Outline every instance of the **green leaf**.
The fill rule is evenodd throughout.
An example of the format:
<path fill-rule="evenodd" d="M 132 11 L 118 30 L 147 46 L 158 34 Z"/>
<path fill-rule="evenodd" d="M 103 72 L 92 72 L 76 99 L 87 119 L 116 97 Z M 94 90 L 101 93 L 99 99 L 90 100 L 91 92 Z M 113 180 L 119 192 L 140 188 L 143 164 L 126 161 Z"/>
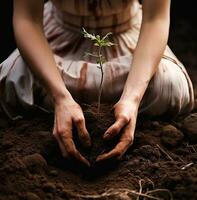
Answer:
<path fill-rule="evenodd" d="M 106 34 L 102 39 L 104 42 L 105 40 L 106 39 L 110 36 L 108 35 L 112 35 L 112 32 L 110 32 Z"/>
<path fill-rule="evenodd" d="M 94 46 L 100 46 L 100 44 L 96 42 L 95 44 L 94 42 Z"/>
<path fill-rule="evenodd" d="M 85 38 L 87 38 L 91 40 L 97 40 L 96 36 L 93 34 L 88 33 L 85 29 L 86 28 L 82 28 L 82 34 L 83 34 Z"/>
<path fill-rule="evenodd" d="M 96 54 L 91 53 L 87 52 L 85 52 L 85 56 L 90 56 L 99 58 L 97 57 L 100 57 Z"/>
<path fill-rule="evenodd" d="M 111 42 L 107 42 L 106 41 L 105 46 L 111 47 L 109 46 L 114 46 L 116 44 Z"/>
<path fill-rule="evenodd" d="M 100 35 L 96 35 L 97 42 L 98 41 L 100 41 Z"/>
<path fill-rule="evenodd" d="M 98 48 L 99 53 L 101 49 L 103 47 L 109 47 L 115 45 L 117 45 L 109 40 L 109 36 L 113 34 L 111 32 L 107 33 L 104 37 L 100 38 L 102 37 L 100 35 L 96 35 L 96 36 L 93 34 L 88 33 L 85 29 L 86 28 L 82 28 L 82 32 L 85 38 L 87 38 L 93 41 L 94 42 L 94 46 L 98 47 L 99 49 Z M 97 64 L 100 63 L 98 64 L 103 64 L 105 62 L 105 58 L 101 55 L 97 55 L 100 53 L 96 54 L 98 53 L 86 53 L 87 56 L 91 56 L 97 58 L 96 60 Z"/>

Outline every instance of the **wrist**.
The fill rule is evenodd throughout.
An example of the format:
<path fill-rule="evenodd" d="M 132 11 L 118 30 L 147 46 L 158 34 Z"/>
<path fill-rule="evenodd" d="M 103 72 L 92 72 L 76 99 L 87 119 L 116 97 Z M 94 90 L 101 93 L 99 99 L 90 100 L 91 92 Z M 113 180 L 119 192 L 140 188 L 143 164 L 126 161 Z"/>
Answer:
<path fill-rule="evenodd" d="M 58 104 L 62 102 L 63 101 L 70 99 L 72 99 L 72 97 L 69 91 L 65 88 L 66 89 L 64 89 L 57 91 L 56 91 L 52 93 L 53 99 L 55 104 Z"/>
<path fill-rule="evenodd" d="M 126 108 L 127 112 L 132 113 L 137 113 L 139 108 L 139 104 L 135 102 L 130 100 L 131 99 L 119 99 L 119 100 L 116 105 L 120 105 L 124 108 Z"/>
<path fill-rule="evenodd" d="M 129 104 L 133 104 L 132 105 L 137 107 L 138 108 L 140 104 L 141 100 L 141 96 L 138 94 L 127 94 L 123 92 L 121 96 L 119 101 L 122 102 L 128 102 Z"/>

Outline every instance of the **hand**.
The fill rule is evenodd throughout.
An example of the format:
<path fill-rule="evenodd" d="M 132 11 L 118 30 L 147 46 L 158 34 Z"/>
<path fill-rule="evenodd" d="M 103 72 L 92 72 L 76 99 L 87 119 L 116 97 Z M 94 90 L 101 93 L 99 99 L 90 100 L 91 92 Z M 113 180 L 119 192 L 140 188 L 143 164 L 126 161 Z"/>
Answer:
<path fill-rule="evenodd" d="M 55 103 L 55 116 L 54 123 L 53 134 L 57 141 L 61 150 L 63 156 L 67 159 L 73 159 L 81 162 L 88 166 L 90 166 L 89 162 L 84 158 L 76 148 L 73 140 L 72 133 L 72 127 L 74 122 L 78 132 L 78 136 L 80 141 L 85 147 L 89 147 L 91 144 L 91 140 L 85 125 L 85 121 L 82 109 L 81 108 L 73 99 L 69 97 L 70 98 L 63 98 L 62 100 Z"/>
<path fill-rule="evenodd" d="M 134 134 L 136 123 L 137 114 L 138 108 L 134 103 L 127 101 L 119 101 L 114 107 L 114 112 L 116 121 L 115 122 L 112 126 L 108 128 L 108 129 L 104 134 L 104 136 L 103 136 L 105 140 L 109 140 L 113 138 L 115 136 L 121 133 L 120 141 L 119 142 L 115 147 L 114 149 L 107 153 L 98 156 L 96 161 L 98 162 L 113 158 L 118 159 L 120 159 L 122 156 L 132 144 L 134 139 Z"/>

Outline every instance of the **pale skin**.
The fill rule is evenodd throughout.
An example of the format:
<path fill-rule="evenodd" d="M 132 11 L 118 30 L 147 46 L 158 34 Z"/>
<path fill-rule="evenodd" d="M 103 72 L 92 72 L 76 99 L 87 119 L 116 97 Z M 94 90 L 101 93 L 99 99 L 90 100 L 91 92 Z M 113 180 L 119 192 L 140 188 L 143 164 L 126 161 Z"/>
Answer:
<path fill-rule="evenodd" d="M 21 54 L 32 70 L 43 83 L 53 98 L 55 112 L 53 134 L 57 140 L 63 156 L 68 159 L 74 159 L 88 166 L 89 162 L 81 154 L 76 148 L 72 136 L 72 127 L 74 124 L 77 128 L 80 141 L 86 147 L 91 146 L 91 140 L 87 131 L 84 117 L 82 109 L 75 101 L 70 93 L 67 89 L 60 75 L 52 52 L 44 35 L 42 23 L 44 0 L 14 0 L 14 11 L 13 22 L 16 41 Z M 115 122 L 104 134 L 103 139 L 108 140 L 121 133 L 120 140 L 116 147 L 109 152 L 97 157 L 97 162 L 103 161 L 112 158 L 120 159 L 127 149 L 132 145 L 134 138 L 134 134 L 139 105 L 150 81 L 156 71 L 166 46 L 169 32 L 170 16 L 170 0 L 143 0 L 143 19 L 139 38 L 134 55 L 132 65 L 120 99 L 114 106 Z"/>

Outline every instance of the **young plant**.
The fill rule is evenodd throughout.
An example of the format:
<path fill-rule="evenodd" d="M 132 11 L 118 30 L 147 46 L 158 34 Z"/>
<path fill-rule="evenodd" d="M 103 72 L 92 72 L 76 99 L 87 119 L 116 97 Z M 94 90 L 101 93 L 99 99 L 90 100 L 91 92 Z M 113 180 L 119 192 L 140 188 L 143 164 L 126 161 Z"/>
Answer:
<path fill-rule="evenodd" d="M 104 78 L 104 74 L 103 65 L 105 61 L 105 59 L 103 55 L 102 54 L 102 48 L 107 47 L 109 47 L 115 45 L 114 43 L 110 42 L 109 37 L 109 36 L 113 34 L 110 32 L 105 35 L 106 36 L 101 37 L 100 35 L 96 35 L 88 33 L 83 27 L 82 29 L 82 33 L 84 36 L 86 38 L 91 40 L 97 48 L 97 52 L 96 53 L 92 53 L 86 52 L 87 57 L 88 56 L 91 56 L 95 58 L 96 58 L 96 62 L 98 65 L 97 67 L 100 69 L 101 75 L 99 90 L 98 97 L 98 106 L 97 108 L 99 114 L 100 110 L 101 98 L 102 92 L 102 87 Z"/>

